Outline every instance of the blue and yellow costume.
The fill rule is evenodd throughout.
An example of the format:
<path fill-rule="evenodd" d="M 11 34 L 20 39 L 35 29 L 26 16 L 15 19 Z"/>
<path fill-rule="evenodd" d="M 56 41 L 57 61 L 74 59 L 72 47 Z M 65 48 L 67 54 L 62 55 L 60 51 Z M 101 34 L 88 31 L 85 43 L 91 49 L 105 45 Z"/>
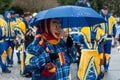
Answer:
<path fill-rule="evenodd" d="M 17 61 L 19 65 L 22 62 L 20 61 L 20 51 L 21 51 L 21 44 L 23 44 L 23 39 L 20 38 L 19 36 L 21 36 L 22 38 L 24 38 L 24 35 L 26 30 L 25 30 L 25 25 L 22 23 L 22 20 L 20 18 L 16 18 L 16 23 L 18 24 L 14 27 L 14 32 L 15 32 L 15 42 L 14 43 L 15 43 L 16 55 L 17 55 L 18 61 Z M 22 25 L 23 24 L 23 26 Z M 22 23 L 22 24 L 21 23 Z M 21 26 L 20 26 L 21 25 Z"/>
<path fill-rule="evenodd" d="M 10 14 L 10 11 L 6 11 L 4 15 L 4 19 L 7 23 L 8 27 L 7 30 L 8 28 L 8 35 L 5 40 L 6 40 L 6 41 L 8 45 L 7 48 L 8 46 L 7 53 L 7 64 L 8 66 L 12 66 L 13 62 L 13 56 L 14 44 L 14 40 L 15 36 L 14 31 L 14 27 L 16 24 L 16 22 L 15 21 L 11 21 L 11 17 L 9 20 L 7 17 L 8 14 Z"/>
<path fill-rule="evenodd" d="M 19 63 L 21 63 L 20 56 L 20 52 L 21 52 L 23 48 L 22 49 L 22 44 L 24 47 L 24 37 L 26 32 L 26 28 L 24 23 L 22 21 L 20 22 L 16 25 L 14 29 L 16 37 L 16 43 L 17 41 L 16 46 L 17 53 L 15 54 L 17 54 L 18 62 Z M 24 51 L 24 50 L 23 49 L 23 51 Z"/>
<path fill-rule="evenodd" d="M 18 44 L 17 48 L 18 46 L 17 51 L 18 49 L 17 55 L 18 59 L 18 63 L 20 63 L 20 73 L 22 76 L 26 76 L 28 72 L 27 68 L 25 67 L 25 63 L 26 55 L 24 51 L 25 51 L 25 36 L 27 28 L 25 23 L 22 21 L 18 23 L 19 24 L 15 26 L 16 39 L 18 43 Z"/>
<path fill-rule="evenodd" d="M 82 52 L 78 71 L 78 76 L 80 80 L 100 80 L 100 55 L 98 51 L 98 47 L 100 43 L 104 40 L 104 34 L 103 30 L 98 27 L 83 27 L 81 30 L 80 34 L 79 32 L 79 41 L 82 45 L 83 43 L 83 48 L 81 52 Z"/>
<path fill-rule="evenodd" d="M 105 44 L 103 46 L 103 52 L 105 53 L 102 54 L 104 58 L 104 70 L 107 71 L 108 71 L 109 64 L 110 60 L 111 49 L 112 43 L 112 37 L 114 37 L 115 39 L 116 33 L 115 20 L 115 19 L 112 15 L 108 14 L 106 16 L 103 16 L 102 10 L 101 13 L 100 13 L 102 17 L 104 17 L 104 18 L 107 22 L 108 23 L 104 23 L 100 24 L 102 29 L 104 30 L 104 32 L 107 36 Z"/>
<path fill-rule="evenodd" d="M 49 80 L 47 79 L 52 80 L 70 80 L 69 76 L 70 74 L 70 66 L 71 62 L 73 62 L 75 56 L 74 47 L 72 47 L 68 49 L 67 49 L 65 41 L 60 38 L 58 39 L 53 38 L 53 36 L 51 36 L 49 28 L 50 28 L 49 23 L 49 21 L 48 23 L 46 19 L 45 21 L 42 22 L 42 26 L 37 29 L 37 32 L 35 41 L 29 45 L 26 51 L 27 51 L 27 53 L 26 64 L 29 65 L 32 73 L 32 80 Z M 43 69 L 44 71 L 44 66 L 48 63 L 51 62 L 56 65 L 56 72 L 55 70 L 49 71 L 50 73 L 55 72 L 56 74 L 53 78 L 52 76 L 54 75 L 48 76 L 50 77 L 44 76 L 42 75 Z M 50 56 L 52 53 L 54 56 L 58 56 L 58 58 L 54 59 L 53 60 Z M 41 35 L 44 33 L 46 35 Z M 46 21 L 47 23 L 46 25 Z"/>
<path fill-rule="evenodd" d="M 2 72 L 6 73 L 10 73 L 12 71 L 8 70 L 8 69 L 6 65 L 6 60 L 7 54 L 6 50 L 7 52 L 8 45 L 6 41 L 5 40 L 7 36 L 8 38 L 8 27 L 6 21 L 4 19 L 0 18 L 0 63 L 2 70 Z"/>

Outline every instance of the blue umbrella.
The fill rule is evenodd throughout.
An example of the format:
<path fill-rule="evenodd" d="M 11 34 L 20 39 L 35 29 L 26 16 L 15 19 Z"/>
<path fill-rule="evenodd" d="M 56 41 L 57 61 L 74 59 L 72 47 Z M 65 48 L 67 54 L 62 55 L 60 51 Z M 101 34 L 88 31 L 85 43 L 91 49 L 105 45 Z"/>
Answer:
<path fill-rule="evenodd" d="M 96 12 L 96 11 L 91 8 L 82 7 L 76 6 L 59 6 L 61 7 L 57 7 L 42 11 L 39 12 L 34 18 L 32 22 L 32 24 L 35 24 L 42 20 L 52 18 L 59 18 L 61 22 L 63 28 L 68 27 L 76 27 L 89 26 L 93 26 L 95 24 L 102 23 L 106 21 Z"/>

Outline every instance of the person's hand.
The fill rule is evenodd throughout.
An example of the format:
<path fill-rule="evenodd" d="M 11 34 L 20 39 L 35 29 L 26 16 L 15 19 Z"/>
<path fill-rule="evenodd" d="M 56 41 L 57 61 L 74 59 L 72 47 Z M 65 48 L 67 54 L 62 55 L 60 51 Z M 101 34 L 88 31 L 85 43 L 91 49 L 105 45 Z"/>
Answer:
<path fill-rule="evenodd" d="M 50 77 L 54 78 L 56 73 L 56 66 L 51 62 L 47 63 L 44 67 L 44 68 L 41 73 L 41 75 L 46 77 Z"/>
<path fill-rule="evenodd" d="M 71 37 L 69 35 L 67 38 L 66 44 L 67 48 L 69 48 L 73 46 L 73 41 Z"/>
<path fill-rule="evenodd" d="M 50 62 L 45 65 L 45 69 L 49 71 L 47 72 L 55 72 L 56 68 L 56 66 L 51 62 Z"/>

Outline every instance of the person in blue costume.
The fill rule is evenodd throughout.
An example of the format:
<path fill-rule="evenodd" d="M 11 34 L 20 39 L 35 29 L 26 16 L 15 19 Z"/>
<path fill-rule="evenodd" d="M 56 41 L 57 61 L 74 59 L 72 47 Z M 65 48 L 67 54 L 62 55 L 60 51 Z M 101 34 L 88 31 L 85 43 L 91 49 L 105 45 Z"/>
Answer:
<path fill-rule="evenodd" d="M 11 15 L 11 21 L 15 21 L 16 23 L 17 16 L 15 15 L 15 11 L 12 10 L 10 11 Z"/>
<path fill-rule="evenodd" d="M 73 45 L 72 39 L 69 37 L 68 37 L 66 42 L 62 39 L 61 38 L 61 25 L 58 19 L 54 18 L 56 19 L 50 19 L 42 20 L 39 26 L 36 26 L 39 28 L 37 28 L 35 40 L 30 44 L 26 50 L 27 54 L 26 61 L 26 65 L 29 65 L 30 69 L 32 73 L 32 80 L 70 80 L 70 66 L 73 61 L 74 63 L 74 59 L 76 59 L 75 54 L 76 56 L 76 50 L 74 46 Z"/>
<path fill-rule="evenodd" d="M 79 66 L 78 72 L 78 76 L 79 80 L 99 80 L 101 79 L 100 72 L 100 59 L 99 46 L 104 40 L 105 36 L 103 30 L 98 27 L 98 25 L 95 25 L 92 27 L 85 26 L 81 28 L 79 35 L 79 41 L 83 46 L 83 47 L 81 51 L 81 56 Z"/>
<path fill-rule="evenodd" d="M 8 35 L 8 33 L 7 26 L 8 28 L 6 21 L 4 19 L 0 18 L 0 65 L 2 69 L 2 72 L 5 73 L 11 73 L 11 72 L 8 68 L 6 64 L 7 50 L 8 45 L 6 41 L 7 40 L 5 40 Z"/>
<path fill-rule="evenodd" d="M 30 14 L 31 16 L 30 12 L 26 12 L 25 11 L 23 20 L 16 25 L 14 29 L 15 30 L 16 38 L 16 43 L 18 43 L 17 48 L 17 52 L 18 50 L 17 55 L 18 59 L 18 63 L 20 63 L 20 75 L 24 77 L 31 77 L 31 72 L 29 72 L 28 68 L 25 64 L 26 57 L 26 53 L 25 50 L 28 45 L 32 42 L 33 39 L 34 41 L 34 36 L 31 31 L 29 22 L 30 20 Z"/>
<path fill-rule="evenodd" d="M 115 18 L 110 14 L 108 12 L 107 6 L 103 6 L 103 7 L 100 12 L 100 14 L 106 21 L 106 23 L 104 23 L 100 24 L 102 29 L 104 30 L 104 32 L 107 36 L 105 44 L 103 46 L 103 51 L 101 52 L 104 52 L 100 55 L 104 57 L 101 57 L 102 62 L 104 69 L 105 73 L 106 71 L 107 73 L 109 66 L 111 55 L 111 50 L 112 42 L 112 38 L 113 36 L 114 44 L 116 43 L 115 35 L 116 37 L 116 31 Z"/>
<path fill-rule="evenodd" d="M 7 26 L 8 31 L 8 35 L 5 39 L 6 43 L 8 44 L 7 49 L 7 66 L 12 67 L 13 63 L 13 56 L 14 44 L 14 40 L 15 36 L 14 31 L 14 27 L 16 24 L 16 22 L 11 20 L 11 15 L 10 11 L 5 11 L 4 15 L 4 19 L 7 23 L 8 27 Z"/>
<path fill-rule="evenodd" d="M 24 15 L 23 21 L 26 27 L 25 40 L 25 48 L 27 48 L 27 47 L 34 39 L 33 29 L 31 25 L 30 26 L 30 22 L 32 18 L 31 17 L 31 13 L 29 12 L 25 12 Z"/>

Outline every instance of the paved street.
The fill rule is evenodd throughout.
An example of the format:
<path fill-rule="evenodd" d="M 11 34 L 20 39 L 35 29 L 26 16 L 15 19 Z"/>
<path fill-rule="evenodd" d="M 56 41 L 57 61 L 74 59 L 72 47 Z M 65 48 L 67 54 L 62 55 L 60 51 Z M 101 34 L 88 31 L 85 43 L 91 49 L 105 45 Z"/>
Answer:
<path fill-rule="evenodd" d="M 104 79 L 101 80 L 120 80 L 120 62 L 119 64 L 120 60 L 120 53 L 118 53 L 117 49 L 112 49 L 112 56 L 110 66 L 108 73 L 105 73 Z M 1 68 L 0 71 L 0 80 L 32 80 L 29 78 L 24 78 L 19 75 L 19 73 L 20 67 L 17 63 L 16 55 L 14 53 L 14 58 L 15 62 L 14 60 L 14 66 L 12 68 L 8 68 L 13 72 L 10 74 L 4 74 L 1 72 Z M 72 80 L 75 80 L 75 74 L 76 68 L 76 64 L 73 64 L 71 69 L 72 71 L 71 72 L 72 76 Z"/>
<path fill-rule="evenodd" d="M 103 80 L 120 80 L 120 62 L 119 64 L 120 60 L 120 53 L 116 50 L 118 49 L 112 49 L 112 55 L 111 59 L 110 66 L 108 73 L 105 73 L 105 76 Z"/>

